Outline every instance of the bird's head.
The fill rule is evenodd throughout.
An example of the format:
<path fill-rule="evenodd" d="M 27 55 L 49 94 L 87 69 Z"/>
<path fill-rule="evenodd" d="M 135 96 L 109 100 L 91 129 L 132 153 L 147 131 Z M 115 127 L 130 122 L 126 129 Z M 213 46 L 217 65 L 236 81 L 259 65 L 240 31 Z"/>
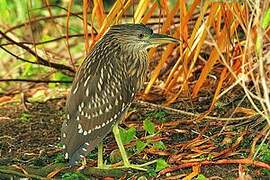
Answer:
<path fill-rule="evenodd" d="M 117 25 L 111 26 L 111 27 L 107 33 L 107 35 L 111 36 L 112 37 L 109 37 L 114 39 L 123 46 L 124 46 L 128 48 L 139 50 L 146 50 L 152 47 L 158 46 L 159 45 L 169 43 L 179 43 L 180 41 L 170 36 L 161 34 L 153 33 L 153 30 L 146 26 L 142 24 L 119 24 L 121 25 Z"/>

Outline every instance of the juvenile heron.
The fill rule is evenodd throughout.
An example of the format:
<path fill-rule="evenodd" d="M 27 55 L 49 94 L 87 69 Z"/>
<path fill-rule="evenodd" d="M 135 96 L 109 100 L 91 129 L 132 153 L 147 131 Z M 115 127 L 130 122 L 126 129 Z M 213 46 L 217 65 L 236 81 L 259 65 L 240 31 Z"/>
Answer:
<path fill-rule="evenodd" d="M 69 165 L 74 165 L 83 157 L 101 143 L 104 138 L 112 129 L 123 160 L 124 167 L 135 168 L 138 166 L 130 164 L 123 145 L 121 141 L 118 127 L 118 123 L 124 118 L 125 114 L 135 97 L 135 93 L 139 91 L 143 84 L 148 65 L 148 56 L 147 49 L 161 44 L 173 42 L 177 43 L 178 40 L 169 36 L 155 33 L 149 28 L 141 24 L 123 24 L 111 26 L 108 31 L 95 46 L 79 68 L 72 85 L 71 91 L 67 100 L 67 117 L 62 126 L 61 138 L 64 145 L 65 158 L 69 160 Z M 102 167 L 102 151 L 99 147 L 98 158 L 98 167 Z"/>

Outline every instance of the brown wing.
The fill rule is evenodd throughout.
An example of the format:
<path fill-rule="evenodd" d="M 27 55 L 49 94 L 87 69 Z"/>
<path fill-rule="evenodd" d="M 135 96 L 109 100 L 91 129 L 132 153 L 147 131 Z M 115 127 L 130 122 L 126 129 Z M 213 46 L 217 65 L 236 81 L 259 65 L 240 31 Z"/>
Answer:
<path fill-rule="evenodd" d="M 64 143 L 65 153 L 65 157 L 69 159 L 70 164 L 73 165 L 83 156 L 94 148 L 111 130 L 112 125 L 121 118 L 123 114 L 129 106 L 134 97 L 133 89 L 128 76 L 124 67 L 116 63 L 113 64 L 114 61 L 97 60 L 97 58 L 91 59 L 91 55 L 88 60 L 83 64 L 77 74 L 72 86 L 70 94 L 67 101 L 67 118 L 64 122 L 62 128 L 62 142 Z"/>

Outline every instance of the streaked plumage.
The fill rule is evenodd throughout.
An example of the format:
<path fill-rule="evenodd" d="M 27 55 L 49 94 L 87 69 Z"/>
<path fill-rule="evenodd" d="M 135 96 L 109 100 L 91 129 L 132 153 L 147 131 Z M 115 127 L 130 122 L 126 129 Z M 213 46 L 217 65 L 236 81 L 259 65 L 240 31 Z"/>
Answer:
<path fill-rule="evenodd" d="M 84 61 L 76 75 L 72 85 L 71 91 L 67 101 L 67 117 L 63 124 L 61 138 L 65 148 L 65 157 L 69 159 L 70 164 L 73 165 L 83 156 L 95 148 L 110 131 L 115 122 L 121 120 L 134 98 L 135 94 L 141 87 L 143 83 L 147 68 L 147 49 L 149 45 L 145 42 L 144 36 L 153 34 L 152 29 L 140 24 L 113 25 L 109 30 L 96 45 Z"/>
<path fill-rule="evenodd" d="M 129 163 L 119 132 L 118 123 L 124 116 L 134 98 L 135 94 L 142 86 L 146 74 L 147 66 L 147 49 L 151 47 L 166 43 L 175 42 L 180 42 L 176 39 L 165 35 L 153 33 L 151 29 L 141 24 L 124 24 L 112 26 L 95 46 L 79 68 L 72 85 L 71 91 L 67 100 L 67 117 L 62 126 L 61 136 L 65 153 L 65 158 L 69 160 L 69 164 L 73 165 L 100 143 L 102 140 L 112 129 L 123 161 L 124 167 L 128 168 L 132 168 L 140 170 L 146 170 L 140 165 L 133 165 Z M 102 150 L 99 148 L 98 158 L 99 156 L 98 166 L 103 168 L 102 155 Z"/>

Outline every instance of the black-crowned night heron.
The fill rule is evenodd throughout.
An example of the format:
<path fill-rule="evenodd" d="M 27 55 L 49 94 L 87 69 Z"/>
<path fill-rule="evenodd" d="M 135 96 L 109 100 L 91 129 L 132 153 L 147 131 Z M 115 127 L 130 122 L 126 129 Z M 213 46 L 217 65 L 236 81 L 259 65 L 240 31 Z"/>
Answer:
<path fill-rule="evenodd" d="M 139 91 L 143 84 L 148 65 L 148 54 L 147 49 L 164 43 L 178 42 L 178 40 L 169 36 L 155 33 L 149 28 L 141 24 L 122 24 L 112 26 L 108 31 L 95 46 L 86 58 L 80 67 L 73 82 L 70 94 L 67 100 L 67 117 L 62 126 L 61 138 L 64 145 L 65 158 L 69 160 L 69 165 L 74 165 L 83 157 L 101 143 L 103 139 L 112 129 L 123 160 L 124 167 L 135 168 L 140 169 L 138 165 L 131 165 L 128 160 L 124 147 L 121 141 L 118 127 L 118 123 L 123 119 L 130 105 L 134 99 L 135 93 Z M 99 147 L 98 158 L 98 167 L 102 167 L 102 151 Z"/>

